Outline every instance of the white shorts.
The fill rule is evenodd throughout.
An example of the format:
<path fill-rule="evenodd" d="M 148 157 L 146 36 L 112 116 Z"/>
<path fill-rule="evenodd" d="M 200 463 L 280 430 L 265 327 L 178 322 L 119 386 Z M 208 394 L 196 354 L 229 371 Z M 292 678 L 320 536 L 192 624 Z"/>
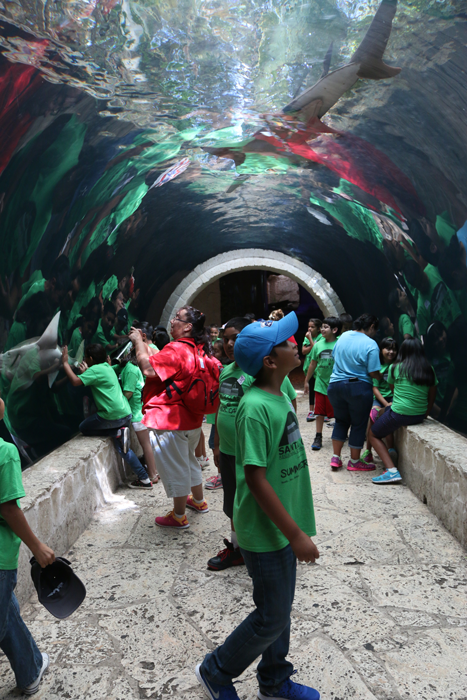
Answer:
<path fill-rule="evenodd" d="M 141 422 L 132 422 L 132 426 L 135 432 L 141 432 L 145 430 L 147 430 L 147 426 L 145 425 Z"/>
<path fill-rule="evenodd" d="M 201 428 L 190 430 L 176 430 L 170 431 L 149 429 L 150 440 L 155 456 L 157 468 L 168 497 L 173 498 L 189 495 L 193 486 L 202 485 L 202 474 L 200 465 L 195 455 L 195 451 L 200 438 Z"/>

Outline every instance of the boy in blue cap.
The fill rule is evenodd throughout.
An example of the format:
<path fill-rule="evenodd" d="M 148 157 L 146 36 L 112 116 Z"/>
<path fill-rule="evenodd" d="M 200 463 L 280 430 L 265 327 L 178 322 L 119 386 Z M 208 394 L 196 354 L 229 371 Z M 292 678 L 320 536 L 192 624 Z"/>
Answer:
<path fill-rule="evenodd" d="M 316 534 L 310 479 L 305 450 L 293 406 L 281 389 L 282 382 L 289 372 L 300 365 L 297 346 L 288 339 L 296 332 L 299 323 L 293 311 L 281 320 L 254 323 L 243 329 L 236 339 L 234 352 L 235 360 L 243 372 L 255 377 L 256 381 L 240 402 L 236 418 L 236 471 L 237 485 L 234 508 L 234 522 L 241 552 L 253 583 L 256 608 L 232 633 L 222 645 L 207 655 L 196 669 L 197 677 L 210 700 L 237 700 L 238 696 L 232 682 L 261 654 L 262 658 L 257 668 L 260 700 L 319 700 L 319 693 L 315 689 L 290 681 L 294 666 L 286 659 L 289 647 L 292 602 L 294 597 L 297 561 L 314 562 L 320 555 L 310 537 Z"/>

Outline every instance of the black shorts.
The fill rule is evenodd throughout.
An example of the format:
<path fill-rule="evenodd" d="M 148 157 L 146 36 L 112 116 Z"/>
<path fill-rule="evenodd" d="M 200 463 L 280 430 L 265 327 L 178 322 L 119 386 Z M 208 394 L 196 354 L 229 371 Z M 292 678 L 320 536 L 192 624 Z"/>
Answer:
<path fill-rule="evenodd" d="M 224 498 L 223 503 L 223 511 L 228 518 L 233 519 L 233 510 L 236 488 L 236 460 L 234 455 L 228 455 L 220 451 L 220 471 L 222 479 L 223 491 Z"/>

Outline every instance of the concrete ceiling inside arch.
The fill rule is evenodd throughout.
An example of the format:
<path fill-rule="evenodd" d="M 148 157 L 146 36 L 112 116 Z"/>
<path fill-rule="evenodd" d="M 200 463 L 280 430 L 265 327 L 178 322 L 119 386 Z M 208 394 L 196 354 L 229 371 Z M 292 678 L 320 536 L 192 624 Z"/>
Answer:
<path fill-rule="evenodd" d="M 446 331 L 446 353 L 457 368 L 464 364 L 458 351 L 467 336 L 467 269 L 465 265 L 467 198 L 465 187 L 467 82 L 467 18 L 463 1 L 387 0 L 338 0 L 177 2 L 98 0 L 89 3 L 47 2 L 39 9 L 25 1 L 0 8 L 0 145 L 1 346 L 7 349 L 41 331 L 51 309 L 62 308 L 60 338 L 67 341 L 84 309 L 94 314 L 93 299 L 110 295 L 119 282 L 132 317 L 145 315 L 160 289 L 168 298 L 183 275 L 208 258 L 235 248 L 265 248 L 290 254 L 324 275 L 351 314 L 366 310 L 390 315 L 397 328 L 402 311 L 419 326 L 413 331 L 423 337 L 436 320 L 436 344 Z M 38 291 L 46 295 L 20 316 L 20 328 L 14 314 Z M 398 287 L 405 300 L 390 305 L 388 296 Z"/>

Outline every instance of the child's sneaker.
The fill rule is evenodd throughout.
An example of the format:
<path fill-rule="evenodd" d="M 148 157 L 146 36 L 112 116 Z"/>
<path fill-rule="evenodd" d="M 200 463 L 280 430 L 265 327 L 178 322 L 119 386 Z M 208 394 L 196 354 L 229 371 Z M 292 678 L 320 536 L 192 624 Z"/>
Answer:
<path fill-rule="evenodd" d="M 210 559 L 207 564 L 208 568 L 217 571 L 226 569 L 230 567 L 244 564 L 244 560 L 239 548 L 235 548 L 232 543 L 225 539 L 224 541 L 226 548 L 218 552 L 218 554 Z"/>
<path fill-rule="evenodd" d="M 32 695 L 38 692 L 40 683 L 41 683 L 42 677 L 45 672 L 48 668 L 49 664 L 49 657 L 47 653 L 42 653 L 42 667 L 40 672 L 38 678 L 29 685 L 21 689 L 24 695 Z"/>
<path fill-rule="evenodd" d="M 322 447 L 322 435 L 320 434 L 316 434 L 315 438 L 312 444 L 311 448 L 313 451 L 317 451 L 321 449 Z"/>
<path fill-rule="evenodd" d="M 220 685 L 208 680 L 201 670 L 201 664 L 196 666 L 195 672 L 198 680 L 204 689 L 205 693 L 210 700 L 240 700 L 233 684 L 225 685 Z"/>
<path fill-rule="evenodd" d="M 206 456 L 202 456 L 197 458 L 199 464 L 202 469 L 207 468 L 205 467 L 209 466 L 209 458 Z"/>
<path fill-rule="evenodd" d="M 379 476 L 372 479 L 372 483 L 379 484 L 396 483 L 402 481 L 401 474 L 397 471 L 393 472 L 389 470 Z"/>
<path fill-rule="evenodd" d="M 128 488 L 134 489 L 151 490 L 153 487 L 151 480 L 149 483 L 145 483 L 138 479 L 136 479 L 128 484 Z"/>
<path fill-rule="evenodd" d="M 336 470 L 342 468 L 343 464 L 341 459 L 335 456 L 333 456 L 330 463 L 331 469 Z"/>
<path fill-rule="evenodd" d="M 209 512 L 208 504 L 206 500 L 200 503 L 196 503 L 191 493 L 187 498 L 187 504 L 186 502 L 187 507 L 198 512 L 203 513 Z"/>
<path fill-rule="evenodd" d="M 174 511 L 170 511 L 166 516 L 160 516 L 155 518 L 155 524 L 161 527 L 171 528 L 178 529 L 186 529 L 190 527 L 190 525 L 185 514 L 184 514 L 182 518 L 175 517 Z"/>
<path fill-rule="evenodd" d="M 216 476 L 213 476 L 207 479 L 205 484 L 205 488 L 209 490 L 218 490 L 223 488 L 222 479 L 221 475 L 217 474 Z"/>
<path fill-rule="evenodd" d="M 360 460 L 371 464 L 373 463 L 373 456 L 371 450 L 367 449 L 362 453 L 361 452 Z"/>
<path fill-rule="evenodd" d="M 306 420 L 307 422 L 311 422 L 315 420 L 316 420 L 316 416 L 314 412 L 315 411 L 309 411 L 308 416 L 307 414 Z"/>
<path fill-rule="evenodd" d="M 347 470 L 350 471 L 364 471 L 362 472 L 372 471 L 376 469 L 375 465 L 372 463 L 365 462 L 360 459 L 353 463 L 350 459 L 347 465 Z"/>
<path fill-rule="evenodd" d="M 259 690 L 257 697 L 261 700 L 320 700 L 320 693 L 311 687 L 296 683 L 290 680 L 290 677 L 275 694 L 271 695 Z"/>

